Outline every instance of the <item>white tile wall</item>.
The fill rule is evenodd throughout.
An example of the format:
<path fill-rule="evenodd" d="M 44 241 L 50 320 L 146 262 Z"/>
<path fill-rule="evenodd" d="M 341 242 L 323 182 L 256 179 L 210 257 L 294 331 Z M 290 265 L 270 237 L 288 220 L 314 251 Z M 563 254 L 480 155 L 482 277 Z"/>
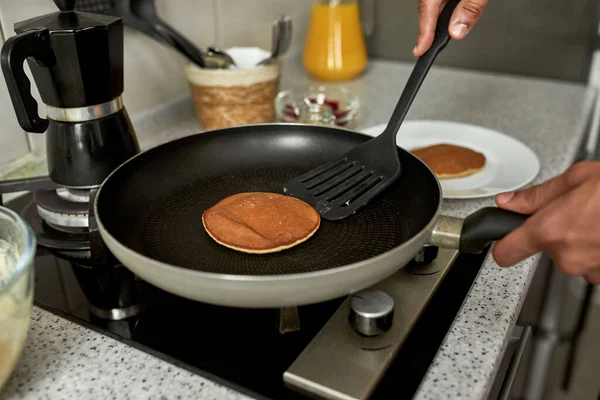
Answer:
<path fill-rule="evenodd" d="M 312 0 L 155 0 L 158 12 L 166 21 L 200 47 L 215 44 L 221 47 L 240 46 L 257 46 L 270 49 L 270 22 L 282 14 L 288 14 L 294 18 L 294 42 L 291 52 L 300 51 L 303 45 Z M 183 71 L 184 59 L 174 51 L 131 29 L 125 28 L 125 83 L 124 102 L 130 114 L 149 109 L 188 93 L 189 89 Z M 44 150 L 44 135 L 31 135 L 23 133 L 18 124 L 5 85 L 0 82 L 0 165 L 33 150 Z M 3 36 L 8 37 L 14 35 L 13 27 L 15 22 L 56 11 L 53 0 L 0 0 L 0 23 Z M 39 95 L 34 86 L 33 95 L 39 100 Z M 40 104 L 40 114 L 44 114 L 44 107 Z M 143 139 L 144 132 L 136 132 Z"/>

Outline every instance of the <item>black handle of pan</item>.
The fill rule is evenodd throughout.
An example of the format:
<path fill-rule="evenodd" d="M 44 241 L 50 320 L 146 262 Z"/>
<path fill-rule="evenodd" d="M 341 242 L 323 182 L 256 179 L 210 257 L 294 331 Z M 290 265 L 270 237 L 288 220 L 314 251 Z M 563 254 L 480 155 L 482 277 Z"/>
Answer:
<path fill-rule="evenodd" d="M 464 219 L 460 237 L 459 251 L 463 253 L 475 254 L 481 252 L 491 243 L 502 238 L 522 225 L 529 216 L 502 209 L 497 207 L 486 207 L 475 212 Z"/>

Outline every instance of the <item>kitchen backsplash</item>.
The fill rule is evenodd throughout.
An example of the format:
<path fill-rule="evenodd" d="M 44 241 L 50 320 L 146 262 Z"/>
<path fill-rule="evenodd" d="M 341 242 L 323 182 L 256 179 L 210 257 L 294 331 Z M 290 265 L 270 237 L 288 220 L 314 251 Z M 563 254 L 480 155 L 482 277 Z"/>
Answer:
<path fill-rule="evenodd" d="M 225 48 L 233 46 L 258 46 L 270 50 L 271 34 L 271 21 L 285 13 L 294 19 L 294 38 L 290 54 L 302 51 L 312 0 L 156 0 L 158 11 L 163 18 L 199 46 L 215 45 Z M 163 46 L 134 30 L 125 28 L 125 91 L 123 95 L 127 110 L 131 114 L 152 108 L 190 93 L 183 69 L 184 59 L 172 50 Z M 2 81 L 0 88 L 0 166 L 31 151 L 41 150 L 44 146 L 44 135 L 24 133 L 18 125 L 6 87 Z M 58 10 L 52 0 L 0 0 L 0 21 L 3 39 L 14 35 L 13 27 L 16 22 Z M 34 85 L 33 90 L 34 97 L 40 99 Z M 40 104 L 40 114 L 45 115 L 44 106 Z M 138 136 L 143 137 L 144 132 L 137 132 Z"/>
<path fill-rule="evenodd" d="M 310 14 L 311 0 L 156 0 L 159 15 L 198 45 L 203 47 L 214 44 L 223 48 L 234 46 L 256 46 L 269 49 L 271 37 L 271 21 L 284 13 L 292 16 L 294 23 L 294 35 L 292 47 L 287 57 L 292 57 L 303 49 Z M 135 30 L 125 28 L 125 83 L 124 102 L 130 114 L 150 109 L 189 94 L 189 88 L 183 72 L 184 59 L 172 50 L 163 46 Z M 33 151 L 43 151 L 45 135 L 25 134 L 19 126 L 4 82 L 0 82 L 0 166 Z M 52 0 L 0 0 L 1 45 L 6 37 L 14 36 L 13 27 L 16 22 L 58 10 Z M 590 81 L 593 85 L 600 87 L 600 63 L 598 59 L 593 65 Z M 152 133 L 137 131 L 138 136 L 143 139 Z M 40 105 L 40 114 L 45 115 L 44 105 Z M 37 91 L 33 85 L 33 96 L 39 98 Z"/>

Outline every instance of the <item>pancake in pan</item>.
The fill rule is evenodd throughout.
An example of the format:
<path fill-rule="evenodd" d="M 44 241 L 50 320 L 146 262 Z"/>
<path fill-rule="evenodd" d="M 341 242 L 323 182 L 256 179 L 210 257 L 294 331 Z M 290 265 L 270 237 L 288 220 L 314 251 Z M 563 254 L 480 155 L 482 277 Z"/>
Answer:
<path fill-rule="evenodd" d="M 257 192 L 249 192 L 232 195 L 222 200 L 204 212 L 202 219 L 204 227 L 209 235 L 218 243 L 229 248 L 242 252 L 254 254 L 261 254 L 277 252 L 293 247 L 309 239 L 318 229 L 320 225 L 320 216 L 316 210 L 306 203 L 293 197 L 273 193 Z"/>

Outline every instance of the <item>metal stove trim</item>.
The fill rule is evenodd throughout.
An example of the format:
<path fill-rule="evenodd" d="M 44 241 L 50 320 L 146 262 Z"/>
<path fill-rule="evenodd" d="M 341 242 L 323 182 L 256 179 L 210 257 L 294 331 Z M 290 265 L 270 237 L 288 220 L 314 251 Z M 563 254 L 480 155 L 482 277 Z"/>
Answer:
<path fill-rule="evenodd" d="M 384 281 L 371 288 L 381 290 L 389 294 L 397 305 L 390 330 L 381 335 L 371 338 L 361 336 L 351 328 L 348 320 L 350 296 L 346 300 L 285 372 L 283 376 L 285 385 L 318 399 L 337 400 L 356 400 L 369 398 L 423 311 L 455 261 L 458 254 L 457 250 L 440 249 L 437 259 L 429 265 L 419 269 L 419 274 L 412 273 L 407 269 L 403 269 Z"/>
<path fill-rule="evenodd" d="M 71 213 L 65 214 L 49 211 L 38 205 L 37 206 L 37 210 L 41 218 L 49 224 L 56 228 L 54 229 L 59 229 L 59 227 L 72 228 L 88 228 L 88 214 L 77 214 Z"/>
<path fill-rule="evenodd" d="M 115 308 L 108 310 L 103 309 L 90 304 L 90 312 L 95 316 L 99 318 L 104 320 L 115 321 L 120 321 L 137 315 L 143 311 L 143 306 L 139 304 L 135 304 L 127 307 L 121 308 Z"/>

